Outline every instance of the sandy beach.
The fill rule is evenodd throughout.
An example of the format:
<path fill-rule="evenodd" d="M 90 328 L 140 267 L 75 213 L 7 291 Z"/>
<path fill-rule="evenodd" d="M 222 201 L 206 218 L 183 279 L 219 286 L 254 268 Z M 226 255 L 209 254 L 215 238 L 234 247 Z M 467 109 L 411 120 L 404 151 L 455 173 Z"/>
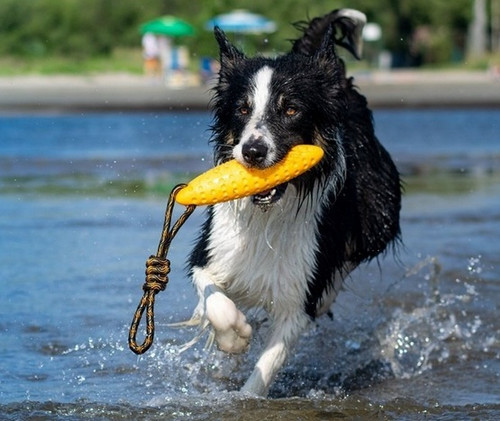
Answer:
<path fill-rule="evenodd" d="M 102 75 L 80 76 L 59 75 L 55 76 L 30 76 L 0 77 L 0 112 L 68 111 L 95 110 L 145 110 L 149 109 L 168 110 L 206 109 L 210 98 L 208 86 L 180 88 L 176 89 L 168 88 L 159 80 L 152 80 L 140 75 L 122 74 L 104 74 Z"/>
<path fill-rule="evenodd" d="M 90 110 L 178 110 L 207 109 L 211 94 L 209 85 L 179 88 L 168 88 L 162 81 L 149 79 L 141 75 L 121 74 L 104 74 L 100 75 L 78 76 L 61 75 L 49 76 L 32 75 L 26 76 L 0 77 L 0 113 L 31 112 L 72 112 Z M 365 72 L 353 74 L 357 84 L 372 108 L 437 107 L 500 107 L 500 76 L 486 72 L 444 71 L 420 71 L 406 70 L 386 72 Z"/>

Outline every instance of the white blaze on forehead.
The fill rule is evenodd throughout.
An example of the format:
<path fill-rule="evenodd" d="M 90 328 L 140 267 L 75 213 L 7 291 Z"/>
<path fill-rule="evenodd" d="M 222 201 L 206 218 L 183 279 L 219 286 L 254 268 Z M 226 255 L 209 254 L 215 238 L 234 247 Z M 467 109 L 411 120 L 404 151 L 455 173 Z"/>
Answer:
<path fill-rule="evenodd" d="M 260 120 L 264 114 L 268 103 L 270 98 L 270 87 L 273 71 L 270 67 L 266 66 L 258 71 L 255 75 L 253 79 L 253 83 L 252 102 L 253 108 L 252 119 Z"/>

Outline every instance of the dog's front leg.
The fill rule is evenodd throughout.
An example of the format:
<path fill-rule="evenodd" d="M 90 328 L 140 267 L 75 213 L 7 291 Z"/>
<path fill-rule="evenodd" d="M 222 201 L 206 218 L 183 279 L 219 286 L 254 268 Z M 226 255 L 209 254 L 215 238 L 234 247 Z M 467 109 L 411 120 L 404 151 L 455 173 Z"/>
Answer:
<path fill-rule="evenodd" d="M 309 322 L 309 318 L 302 310 L 294 314 L 289 314 L 276 320 L 272 323 L 270 335 L 264 350 L 256 364 L 253 371 L 241 390 L 243 392 L 249 393 L 253 395 L 266 396 L 270 386 L 275 376 L 282 366 L 299 337 Z"/>
<path fill-rule="evenodd" d="M 233 301 L 226 296 L 221 290 L 216 290 L 209 293 L 205 302 L 206 317 L 210 322 L 214 330 L 215 336 L 215 340 L 219 349 L 225 352 L 232 353 L 240 353 L 246 351 L 248 348 L 251 336 L 252 330 L 251 326 L 247 323 L 245 315 L 237 308 Z"/>
<path fill-rule="evenodd" d="M 220 350 L 229 353 L 240 353 L 247 350 L 250 342 L 252 331 L 251 325 L 247 323 L 245 315 L 238 309 L 233 301 L 226 296 L 222 288 L 218 287 L 207 271 L 198 268 L 193 271 L 193 279 L 197 287 L 200 301 L 196 309 L 193 318 L 204 319 L 208 320 L 213 328 L 217 345 Z"/>

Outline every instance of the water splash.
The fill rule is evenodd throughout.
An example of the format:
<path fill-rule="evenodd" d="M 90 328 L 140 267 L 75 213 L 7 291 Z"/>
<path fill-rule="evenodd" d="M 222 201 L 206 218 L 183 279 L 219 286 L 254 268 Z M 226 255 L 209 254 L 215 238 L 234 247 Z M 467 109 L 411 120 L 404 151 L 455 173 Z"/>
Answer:
<path fill-rule="evenodd" d="M 336 316 L 333 321 L 326 318 L 319 319 L 313 327 L 303 335 L 288 364 L 281 372 L 271 390 L 271 397 L 308 396 L 324 393 L 340 396 L 381 382 L 389 378 L 406 379 L 416 377 L 441 364 L 467 357 L 478 347 L 488 347 L 479 335 L 483 322 L 480 316 L 473 313 L 473 302 L 480 299 L 473 280 L 466 276 L 476 274 L 481 265 L 480 258 L 471 258 L 466 263 L 470 268 L 462 277 L 450 280 L 437 257 L 430 257 L 422 260 L 406 273 L 400 284 L 413 285 L 404 296 L 390 287 L 376 296 L 363 299 L 368 312 L 361 316 L 356 303 L 350 303 L 343 317 L 338 315 L 339 306 L 347 305 L 343 302 L 333 307 Z M 176 335 L 169 342 L 156 347 L 137 361 L 144 373 L 142 379 L 151 403 L 162 403 L 165 396 L 188 396 L 199 393 L 212 395 L 238 390 L 251 371 L 264 343 L 268 322 L 261 321 L 263 314 L 254 314 L 255 332 L 250 353 L 240 356 L 229 356 L 214 348 L 207 350 L 203 345 L 203 341 L 182 353 L 182 344 L 193 335 L 193 329 L 180 329 L 169 332 Z M 315 349 L 315 358 L 311 359 L 311 349 Z M 419 285 L 420 291 L 415 292 L 415 285 Z"/>
<path fill-rule="evenodd" d="M 475 340 L 475 336 L 482 324 L 480 316 L 465 313 L 463 303 L 469 303 L 479 295 L 473 285 L 458 278 L 454 282 L 459 286 L 458 291 L 443 293 L 440 288 L 440 276 L 442 269 L 437 257 L 430 257 L 420 262 L 407 273 L 407 278 L 415 276 L 426 281 L 429 288 L 424 295 L 422 304 L 409 309 L 401 308 L 394 309 L 387 322 L 382 325 L 376 333 L 380 344 L 380 356 L 389 362 L 392 370 L 397 378 L 411 378 L 433 368 L 434 365 L 443 363 L 452 358 L 466 358 L 467 353 L 460 353 L 460 349 L 471 348 Z M 480 273 L 480 258 L 470 258 L 468 268 L 470 274 Z"/>
<path fill-rule="evenodd" d="M 461 272 L 460 277 L 450 278 L 450 273 L 444 270 L 439 260 L 434 257 L 423 259 L 399 282 L 406 291 L 403 296 L 393 285 L 373 296 L 361 297 L 367 314 L 359 313 L 360 305 L 349 297 L 333 307 L 335 319 L 322 318 L 302 337 L 289 362 L 279 375 L 271 391 L 271 397 L 307 396 L 311 398 L 323 394 L 341 396 L 380 383 L 389 378 L 406 379 L 418 376 L 440 365 L 473 357 L 477 353 L 496 346 L 494 335 L 482 335 L 483 319 L 474 312 L 474 302 L 481 299 L 475 280 L 482 266 L 480 256 L 469 259 L 463 263 L 468 269 Z M 67 348 L 59 347 L 61 356 L 70 357 L 79 364 L 63 371 L 64 383 L 76 392 L 82 385 L 90 394 L 94 389 L 94 385 L 106 379 L 111 401 L 122 395 L 135 402 L 154 406 L 163 405 L 170 399 L 180 399 L 202 395 L 214 396 L 239 389 L 251 371 L 265 340 L 268 321 L 262 322 L 263 313 L 253 314 L 256 333 L 249 353 L 241 356 L 230 356 L 215 349 L 205 349 L 203 341 L 183 352 L 182 345 L 197 332 L 192 328 L 172 328 L 165 324 L 166 332 L 149 352 L 139 357 L 133 356 L 128 350 L 124 341 L 126 327 L 118 334 L 106 339 L 91 338 Z M 315 351 L 315 357 L 311 359 L 311 350 Z"/>

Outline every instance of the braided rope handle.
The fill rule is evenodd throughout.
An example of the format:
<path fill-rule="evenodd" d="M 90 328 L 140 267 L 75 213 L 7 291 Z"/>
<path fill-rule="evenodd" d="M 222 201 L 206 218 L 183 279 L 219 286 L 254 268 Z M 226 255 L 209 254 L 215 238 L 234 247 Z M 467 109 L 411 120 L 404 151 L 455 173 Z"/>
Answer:
<path fill-rule="evenodd" d="M 189 204 L 171 229 L 171 222 L 175 198 L 178 192 L 187 185 L 179 184 L 171 191 L 165 213 L 165 218 L 163 226 L 161 239 L 159 243 L 158 250 L 155 256 L 150 256 L 146 262 L 146 278 L 142 288 L 144 293 L 134 314 L 133 320 L 130 327 L 128 341 L 129 347 L 135 354 L 143 354 L 149 349 L 153 342 L 154 338 L 154 309 L 155 297 L 158 292 L 165 290 L 168 282 L 168 274 L 170 271 L 170 262 L 166 258 L 171 242 L 180 228 L 197 207 Z M 142 344 L 138 344 L 136 338 L 139 327 L 144 311 L 146 311 L 146 334 Z"/>

